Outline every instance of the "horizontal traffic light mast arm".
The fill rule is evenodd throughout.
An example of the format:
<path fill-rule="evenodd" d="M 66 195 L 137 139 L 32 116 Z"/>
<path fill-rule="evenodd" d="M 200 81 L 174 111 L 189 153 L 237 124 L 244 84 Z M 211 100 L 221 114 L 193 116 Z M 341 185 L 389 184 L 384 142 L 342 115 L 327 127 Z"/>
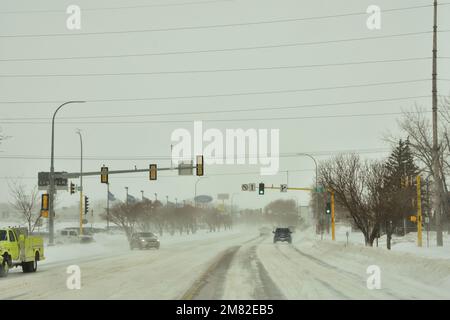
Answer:
<path fill-rule="evenodd" d="M 287 190 L 298 191 L 311 191 L 311 192 L 315 190 L 312 188 L 287 188 Z M 272 187 L 266 186 L 265 186 L 265 189 L 270 189 L 279 190 L 280 188 L 281 187 L 277 187 L 271 186 Z"/>
<path fill-rule="evenodd" d="M 149 172 L 149 168 L 144 169 L 124 170 L 108 171 L 108 175 L 115 174 L 139 173 L 147 173 Z M 56 178 L 60 177 L 62 178 L 73 179 L 78 178 L 82 175 L 79 173 L 63 173 L 63 174 L 55 176 Z M 98 176 L 102 174 L 101 170 L 96 172 L 83 172 L 83 176 Z M 178 168 L 157 168 L 157 171 L 174 171 L 178 170 Z M 196 166 L 192 166 L 190 167 L 183 167 L 183 169 L 196 169 Z"/>
<path fill-rule="evenodd" d="M 306 191 L 313 192 L 316 190 L 313 188 L 301 188 L 291 187 L 293 188 L 288 187 L 287 190 L 296 191 Z M 265 186 L 265 189 L 270 189 L 279 190 L 280 188 L 281 187 L 276 187 L 272 185 L 271 187 L 267 186 Z M 328 192 L 333 193 L 334 193 L 334 191 L 330 189 L 327 189 Z"/>

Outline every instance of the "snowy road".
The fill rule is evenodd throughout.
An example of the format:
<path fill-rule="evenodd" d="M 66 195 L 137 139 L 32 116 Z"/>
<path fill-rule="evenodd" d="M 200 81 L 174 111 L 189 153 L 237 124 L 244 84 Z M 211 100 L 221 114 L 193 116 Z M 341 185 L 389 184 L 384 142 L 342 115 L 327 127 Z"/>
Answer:
<path fill-rule="evenodd" d="M 411 299 L 450 299 L 450 260 L 423 258 L 402 253 L 395 253 L 357 246 L 345 246 L 341 244 L 315 240 L 307 235 L 297 235 L 293 245 L 283 244 L 273 244 L 270 237 L 258 237 L 257 231 L 232 231 L 163 240 L 161 251 L 129 251 L 124 241 L 111 241 L 105 246 L 92 249 L 85 247 L 70 247 L 50 248 L 47 262 L 42 263 L 37 274 L 22 274 L 20 270 L 15 270 L 5 279 L 0 279 L 1 286 L 8 289 L 0 292 L 0 299 L 195 299 L 259 299 Z M 79 265 L 82 273 L 82 290 L 69 290 L 66 286 L 66 268 L 71 265 Z M 366 270 L 369 265 L 378 265 L 382 271 L 382 290 L 368 290 L 366 283 L 368 276 Z"/>

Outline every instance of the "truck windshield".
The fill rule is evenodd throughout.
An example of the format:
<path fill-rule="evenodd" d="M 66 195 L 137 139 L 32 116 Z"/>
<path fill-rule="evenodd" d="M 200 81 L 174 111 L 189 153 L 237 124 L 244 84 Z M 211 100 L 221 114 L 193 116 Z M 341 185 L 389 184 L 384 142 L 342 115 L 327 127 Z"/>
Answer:
<path fill-rule="evenodd" d="M 6 230 L 0 230 L 0 241 L 7 241 L 7 235 L 6 237 L 7 233 Z"/>

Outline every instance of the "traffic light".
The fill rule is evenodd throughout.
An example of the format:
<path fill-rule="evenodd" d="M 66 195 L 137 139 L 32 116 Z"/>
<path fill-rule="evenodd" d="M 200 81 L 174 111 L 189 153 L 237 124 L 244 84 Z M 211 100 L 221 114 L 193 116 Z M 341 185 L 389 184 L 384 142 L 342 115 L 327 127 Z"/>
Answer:
<path fill-rule="evenodd" d="M 108 172 L 109 174 L 109 168 L 104 166 L 101 169 L 101 183 L 104 184 L 108 184 L 109 182 L 109 177 Z"/>
<path fill-rule="evenodd" d="M 265 185 L 264 183 L 260 183 L 259 186 L 259 195 L 264 195 L 265 193 Z"/>
<path fill-rule="evenodd" d="M 204 176 L 204 157 L 202 156 L 197 156 L 197 160 L 196 173 L 197 176 Z"/>
<path fill-rule="evenodd" d="M 150 166 L 149 175 L 149 179 L 152 181 L 156 181 L 157 179 L 157 165 L 155 164 L 151 164 Z"/>
<path fill-rule="evenodd" d="M 86 195 L 85 197 L 85 202 L 84 211 L 85 215 L 87 215 L 89 211 L 89 199 Z"/>
<path fill-rule="evenodd" d="M 331 206 L 331 202 L 327 202 L 326 207 L 326 215 L 331 215 L 331 210 L 332 212 Z"/>
<path fill-rule="evenodd" d="M 49 194 L 42 194 L 41 205 L 41 216 L 45 218 L 48 218 L 49 212 Z"/>
<path fill-rule="evenodd" d="M 70 194 L 72 194 L 70 195 L 75 194 L 75 184 L 74 183 L 70 183 Z"/>

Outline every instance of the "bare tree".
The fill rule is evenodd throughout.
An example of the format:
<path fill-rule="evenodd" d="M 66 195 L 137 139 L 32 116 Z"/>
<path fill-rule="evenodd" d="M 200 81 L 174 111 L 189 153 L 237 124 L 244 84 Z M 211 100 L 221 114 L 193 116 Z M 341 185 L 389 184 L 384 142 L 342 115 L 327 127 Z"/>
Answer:
<path fill-rule="evenodd" d="M 341 155 L 329 161 L 325 162 L 320 165 L 319 176 L 320 183 L 325 187 L 334 191 L 336 201 L 348 211 L 355 224 L 363 234 L 366 246 L 373 246 L 374 239 L 378 236 L 379 230 L 380 214 L 374 203 L 374 187 L 379 179 L 379 175 L 378 171 L 379 165 L 375 163 L 364 162 L 355 154 L 345 156 Z"/>
<path fill-rule="evenodd" d="M 407 134 L 413 154 L 421 163 L 422 171 L 432 177 L 434 181 L 438 181 L 438 189 L 433 192 L 435 196 L 434 202 L 436 227 L 437 233 L 437 242 L 438 246 L 443 246 L 442 234 L 443 222 L 441 218 L 443 218 L 443 213 L 449 213 L 448 198 L 448 190 L 446 178 L 450 172 L 450 155 L 449 153 L 450 147 L 449 126 L 450 114 L 447 108 L 441 108 L 441 118 L 439 136 L 439 172 L 435 172 L 433 164 L 433 140 L 431 120 L 426 115 L 425 109 L 416 106 L 415 110 L 404 112 L 403 118 L 399 120 L 400 128 Z"/>
<path fill-rule="evenodd" d="M 110 208 L 110 215 L 109 217 L 111 222 L 115 224 L 123 230 L 127 236 L 128 240 L 130 240 L 140 220 L 142 213 L 142 211 L 140 207 L 140 203 L 133 204 L 119 203 Z"/>
<path fill-rule="evenodd" d="M 12 207 L 21 213 L 23 219 L 27 224 L 29 233 L 32 233 L 37 225 L 41 217 L 40 213 L 38 209 L 36 214 L 36 207 L 38 203 L 38 191 L 36 186 L 29 192 L 26 191 L 26 187 L 22 184 L 15 182 L 9 185 L 11 196 L 13 197 L 13 201 L 11 203 Z"/>

